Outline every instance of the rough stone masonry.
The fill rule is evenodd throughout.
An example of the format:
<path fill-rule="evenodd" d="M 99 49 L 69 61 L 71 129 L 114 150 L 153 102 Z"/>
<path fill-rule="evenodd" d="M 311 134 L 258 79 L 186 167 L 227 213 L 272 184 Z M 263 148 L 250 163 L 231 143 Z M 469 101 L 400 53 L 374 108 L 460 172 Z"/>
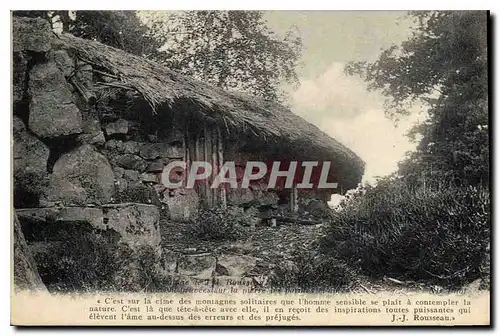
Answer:
<path fill-rule="evenodd" d="M 112 231 L 118 240 L 110 240 L 110 244 L 123 243 L 134 249 L 144 246 L 152 247 L 156 254 L 161 255 L 159 222 L 161 210 L 165 210 L 167 206 L 160 202 L 154 188 L 156 182 L 153 164 L 171 156 L 179 157 L 178 149 L 165 144 L 151 141 L 142 134 L 134 133 L 134 122 L 121 118 L 118 114 L 101 117 L 95 106 L 81 93 L 92 92 L 94 79 L 91 65 L 83 63 L 63 47 L 51 30 L 49 23 L 42 19 L 13 18 L 13 133 L 14 195 L 16 212 L 29 246 L 48 247 L 62 238 L 60 234 L 69 225 L 76 225 L 90 232 Z M 193 208 L 197 205 L 193 199 Z"/>

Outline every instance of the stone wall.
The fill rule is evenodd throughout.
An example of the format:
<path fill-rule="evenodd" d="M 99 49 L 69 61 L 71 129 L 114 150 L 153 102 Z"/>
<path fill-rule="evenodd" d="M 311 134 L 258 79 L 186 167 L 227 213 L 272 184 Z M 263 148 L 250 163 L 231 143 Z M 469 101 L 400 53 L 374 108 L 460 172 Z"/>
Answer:
<path fill-rule="evenodd" d="M 290 189 L 283 189 L 277 188 L 273 190 L 267 189 L 268 185 L 269 171 L 263 179 L 256 181 L 251 181 L 248 189 L 227 189 L 227 204 L 230 206 L 239 206 L 248 209 L 259 217 L 264 218 L 272 216 L 287 214 L 291 211 L 290 206 Z M 297 208 L 298 216 L 303 219 L 320 219 L 328 217 L 330 211 L 327 202 L 330 198 L 332 192 L 318 190 L 306 189 L 299 191 Z M 227 144 L 224 152 L 226 160 L 235 162 L 236 173 L 238 183 L 241 183 L 244 173 L 247 161 L 253 161 L 268 162 L 269 158 L 263 156 L 255 153 L 249 153 L 237 145 L 239 140 L 234 140 L 231 144 Z"/>
<path fill-rule="evenodd" d="M 14 102 L 13 113 L 15 207 L 22 208 L 64 206 L 76 206 L 80 207 L 131 202 L 157 205 L 167 217 L 175 219 L 189 219 L 195 212 L 198 206 L 197 194 L 181 190 L 164 190 L 158 184 L 163 166 L 173 160 L 184 160 L 183 131 L 171 121 L 153 117 L 148 104 L 132 103 L 127 105 L 123 103 L 138 98 L 123 91 L 88 99 L 94 95 L 97 83 L 106 80 L 94 70 L 92 65 L 83 63 L 62 46 L 43 19 L 14 18 Z"/>
<path fill-rule="evenodd" d="M 196 211 L 199 202 L 196 193 L 161 188 L 158 182 L 163 166 L 172 160 L 184 159 L 183 134 L 171 121 L 155 119 L 148 105 L 134 102 L 137 97 L 119 90 L 96 95 L 96 86 L 105 79 L 96 72 L 93 65 L 83 63 L 61 44 L 44 19 L 13 18 L 13 135 L 14 205 L 29 246 L 41 246 L 65 239 L 61 232 L 70 227 L 82 227 L 84 231 L 112 232 L 110 244 L 124 243 L 134 249 L 144 245 L 152 247 L 156 255 L 161 255 L 160 218 L 189 219 Z"/>
<path fill-rule="evenodd" d="M 131 202 L 158 205 L 163 217 L 175 220 L 187 220 L 194 217 L 201 201 L 205 204 L 210 195 L 208 190 L 168 190 L 160 184 L 160 175 L 164 166 L 174 160 L 200 160 L 192 155 L 208 145 L 198 146 L 197 150 L 186 150 L 186 138 L 192 139 L 194 134 L 184 134 L 185 126 L 175 116 L 184 115 L 185 111 L 161 111 L 157 114 L 153 114 L 150 106 L 139 96 L 129 90 L 116 88 L 104 89 L 102 83 L 111 83 L 113 74 L 107 76 L 104 69 L 82 62 L 53 35 L 47 23 L 40 19 L 14 19 L 14 150 L 15 204 L 16 208 L 63 206 L 97 206 Z M 275 192 L 266 190 L 266 186 L 253 183 L 249 189 L 227 190 L 227 204 L 246 207 L 258 205 L 263 206 L 277 205 L 279 197 Z M 247 160 L 267 160 L 241 150 L 237 140 L 226 139 L 224 146 L 224 160 L 235 160 L 237 172 L 243 171 Z M 213 153 L 203 153 L 211 161 Z M 214 147 L 211 138 L 208 148 Z"/>

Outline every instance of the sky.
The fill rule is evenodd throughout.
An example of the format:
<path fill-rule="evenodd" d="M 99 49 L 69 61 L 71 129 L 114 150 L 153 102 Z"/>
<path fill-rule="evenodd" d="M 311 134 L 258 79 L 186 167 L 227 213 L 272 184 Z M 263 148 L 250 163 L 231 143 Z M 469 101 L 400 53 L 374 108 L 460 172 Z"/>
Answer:
<path fill-rule="evenodd" d="M 352 150 L 366 163 L 362 183 L 375 183 L 378 177 L 386 176 L 397 170 L 397 164 L 407 152 L 412 150 L 417 146 L 406 137 L 406 132 L 416 123 L 424 120 L 424 114 L 419 113 L 421 108 L 416 107 L 410 117 L 401 119 L 397 125 L 385 116 L 383 106 L 385 98 L 379 92 L 369 92 L 360 77 L 346 76 L 343 71 L 346 64 L 352 61 L 375 61 L 383 50 L 394 44 L 400 44 L 411 36 L 413 23 L 404 11 L 280 11 L 266 11 L 264 16 L 270 29 L 283 37 L 291 28 L 301 36 L 303 46 L 298 69 L 299 84 L 294 87 L 284 84 L 283 88 L 289 93 L 291 110 Z M 170 12 L 154 12 L 160 16 Z"/>
<path fill-rule="evenodd" d="M 374 182 L 377 177 L 390 174 L 397 169 L 397 162 L 401 160 L 406 152 L 415 149 L 415 145 L 404 135 L 413 124 L 424 119 L 417 108 L 411 116 L 400 121 L 397 127 L 384 114 L 384 97 L 376 92 L 368 92 L 365 83 L 358 77 L 349 77 L 343 74 L 344 65 L 351 61 L 375 61 L 382 50 L 394 44 L 398 44 L 410 37 L 412 21 L 405 17 L 406 12 L 394 11 L 273 11 L 265 13 L 269 28 L 282 35 L 294 25 L 302 38 L 303 45 L 298 87 L 290 90 L 292 111 L 296 113 L 351 149 L 365 161 L 366 165 L 363 182 Z"/>

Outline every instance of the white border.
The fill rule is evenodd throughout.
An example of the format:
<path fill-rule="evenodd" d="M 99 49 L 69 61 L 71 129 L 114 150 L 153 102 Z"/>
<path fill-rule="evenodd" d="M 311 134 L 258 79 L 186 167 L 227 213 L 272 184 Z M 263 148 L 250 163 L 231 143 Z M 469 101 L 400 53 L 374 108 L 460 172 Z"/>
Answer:
<path fill-rule="evenodd" d="M 1 50 L 2 80 L 1 101 L 4 107 L 4 111 L 0 113 L 0 146 L 2 162 L 1 188 L 2 192 L 0 198 L 2 226 L 1 243 L 3 250 L 0 267 L 3 271 L 1 304 L 3 309 L 0 324 L 0 335 L 11 335 L 18 331 L 10 326 L 10 253 L 7 249 L 10 245 L 10 182 L 11 178 L 10 163 L 10 151 L 11 117 L 10 94 L 11 90 L 10 73 L 10 9 L 50 9 L 61 8 L 84 9 L 162 9 L 166 10 L 197 9 L 227 9 L 298 10 L 366 10 L 451 9 L 455 10 L 490 9 L 494 15 L 499 13 L 498 7 L 499 1 L 474 0 L 437 1 L 433 0 L 421 0 L 412 2 L 377 0 L 379 1 L 330 1 L 310 0 L 304 1 L 290 0 L 286 1 L 252 0 L 229 0 L 211 1 L 205 0 L 159 1 L 143 0 L 138 3 L 112 2 L 105 2 L 101 0 L 75 1 L 62 1 L 58 0 L 43 4 L 38 1 L 29 1 L 23 0 L 9 3 L 10 7 L 1 10 L 0 20 L 3 46 Z M 90 331 L 94 334 L 100 335 L 111 332 L 125 332 L 137 335 L 143 334 L 147 329 L 130 330 L 73 330 L 74 335 Z M 429 335 L 437 335 L 448 331 L 442 330 L 424 330 L 406 329 L 399 332 L 423 332 Z M 148 329 L 147 332 L 167 332 L 171 334 L 178 334 L 180 330 Z M 343 334 L 350 330 L 325 330 L 313 331 L 327 334 L 333 332 Z M 232 334 L 236 330 L 211 330 L 206 332 Z M 495 315 L 491 318 L 498 323 L 498 302 L 495 297 Z M 497 34 L 498 20 L 495 24 L 492 44 L 497 41 Z M 495 222 L 491 224 L 495 227 L 495 242 L 498 243 L 498 234 L 500 230 Z M 40 335 L 50 335 L 55 330 L 37 330 Z M 242 329 L 237 332 L 243 334 L 260 332 L 260 330 L 246 330 Z M 498 157 L 500 147 L 497 140 L 494 144 L 495 151 L 494 156 Z M 385 334 L 389 331 L 378 329 L 370 332 L 377 335 Z M 186 334 L 194 334 L 200 331 L 189 329 L 182 332 Z M 472 330 L 462 330 L 468 333 L 477 333 L 482 329 Z M 498 97 L 498 86 L 495 86 L 495 92 L 492 92 L 493 97 Z M 495 119 L 494 129 L 498 129 L 498 115 Z M 495 255 L 493 260 L 499 261 L 497 246 Z M 296 333 L 295 330 L 286 329 L 281 331 Z M 493 63 L 498 65 L 498 52 Z M 3 1 L 0 6 L 4 7 L 8 3 Z M 494 187 L 498 187 L 498 181 L 495 181 Z M 278 330 L 274 329 L 266 332 L 275 332 Z M 498 74 L 495 68 L 493 76 Z M 313 330 L 304 332 L 312 334 Z M 498 205 L 496 200 L 493 206 Z"/>
<path fill-rule="evenodd" d="M 472 1 L 468 0 L 442 1 L 422 0 L 413 2 L 397 1 L 363 1 L 359 0 L 341 1 L 325 1 L 317 0 L 299 1 L 295 0 L 285 1 L 254 0 L 250 1 L 244 0 L 221 0 L 217 1 L 209 0 L 193 0 L 171 1 L 145 0 L 136 3 L 130 2 L 105 2 L 97 0 L 79 1 L 68 1 L 54 0 L 49 3 L 42 4 L 38 1 L 32 0 L 17 1 L 10 6 L 14 9 L 53 9 L 58 8 L 85 9 L 155 9 L 159 10 L 214 9 L 248 9 L 271 10 L 405 10 L 412 9 L 417 10 L 440 9 L 466 10 L 477 9 L 490 9 L 493 5 L 495 1 L 481 0 Z"/>

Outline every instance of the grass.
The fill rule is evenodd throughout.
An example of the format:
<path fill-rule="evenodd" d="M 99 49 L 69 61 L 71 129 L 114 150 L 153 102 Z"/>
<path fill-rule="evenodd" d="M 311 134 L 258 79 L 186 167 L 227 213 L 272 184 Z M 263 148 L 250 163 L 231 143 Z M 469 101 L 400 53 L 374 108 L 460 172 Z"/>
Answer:
<path fill-rule="evenodd" d="M 179 289 L 179 285 L 174 278 L 164 272 L 161 268 L 162 263 L 160 255 L 151 247 L 147 246 L 131 249 L 128 245 L 112 240 L 106 233 L 80 232 L 69 237 L 50 244 L 34 255 L 41 278 L 50 292 L 84 292 L 107 291 L 134 292 L 170 292 Z"/>

